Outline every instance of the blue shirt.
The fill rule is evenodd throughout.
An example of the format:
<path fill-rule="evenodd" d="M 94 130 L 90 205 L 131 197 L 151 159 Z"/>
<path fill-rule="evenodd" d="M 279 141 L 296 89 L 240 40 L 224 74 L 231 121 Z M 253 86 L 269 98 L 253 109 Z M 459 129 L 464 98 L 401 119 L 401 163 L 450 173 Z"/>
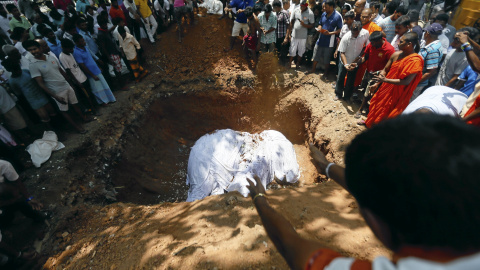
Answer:
<path fill-rule="evenodd" d="M 253 8 L 254 4 L 253 0 L 233 0 L 228 4 L 231 6 L 236 8 L 238 12 L 239 9 L 245 10 L 244 9 L 249 6 Z M 239 23 L 247 23 L 247 19 L 246 15 L 242 12 L 243 13 L 237 13 L 236 21 Z"/>
<path fill-rule="evenodd" d="M 439 64 L 441 60 L 443 54 L 442 51 L 442 46 L 441 41 L 437 40 L 433 42 L 420 49 L 419 53 L 422 57 L 424 59 L 424 63 L 423 74 L 429 69 L 439 68 Z M 428 84 L 429 80 L 425 80 L 425 81 L 419 83 L 418 86 L 425 86 Z"/>
<path fill-rule="evenodd" d="M 334 10 L 332 14 L 328 17 L 326 12 L 323 12 L 320 19 L 319 23 L 322 27 L 322 29 L 324 29 L 330 32 L 332 32 L 341 29 L 343 25 L 343 21 L 341 15 L 337 12 Z M 320 47 L 334 47 L 335 39 L 335 35 L 326 35 L 320 34 L 320 36 L 317 41 L 317 45 Z"/>
<path fill-rule="evenodd" d="M 480 76 L 470 67 L 472 66 L 467 66 L 464 71 L 463 71 L 457 79 L 466 81 L 464 85 L 459 91 L 460 91 L 469 96 L 473 93 L 475 86 L 479 81 L 480 83 Z"/>
<path fill-rule="evenodd" d="M 47 38 L 46 40 L 47 44 L 52 52 L 57 56 L 57 59 L 62 51 L 61 43 L 57 38 L 56 40 L 56 44 L 51 43 Z"/>
<path fill-rule="evenodd" d="M 21 91 L 32 108 L 32 109 L 36 110 L 46 105 L 49 101 L 45 93 L 37 84 L 31 77 L 29 70 L 22 70 L 21 76 L 17 77 L 10 77 L 8 82 L 13 91 Z"/>
<path fill-rule="evenodd" d="M 81 30 L 82 29 L 77 28 L 77 32 L 81 35 L 82 35 L 84 39 L 92 53 L 96 55 L 98 53 L 99 49 L 97 44 L 90 32 Z"/>
<path fill-rule="evenodd" d="M 74 51 L 73 55 L 75 59 L 79 64 L 83 63 L 94 75 L 98 75 L 101 74 L 101 71 L 94 60 L 90 52 L 86 46 L 85 49 L 80 48 L 76 46 L 74 50 Z M 87 73 L 86 76 L 90 77 Z"/>

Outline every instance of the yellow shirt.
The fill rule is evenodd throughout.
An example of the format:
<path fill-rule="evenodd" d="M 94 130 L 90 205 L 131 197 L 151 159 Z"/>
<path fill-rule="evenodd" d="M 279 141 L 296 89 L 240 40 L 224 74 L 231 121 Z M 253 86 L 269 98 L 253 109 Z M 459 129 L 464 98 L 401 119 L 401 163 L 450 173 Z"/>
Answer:
<path fill-rule="evenodd" d="M 148 4 L 147 0 L 135 0 L 135 4 L 137 7 L 142 16 L 145 18 L 150 17 L 148 16 L 152 15 L 152 12 Z"/>

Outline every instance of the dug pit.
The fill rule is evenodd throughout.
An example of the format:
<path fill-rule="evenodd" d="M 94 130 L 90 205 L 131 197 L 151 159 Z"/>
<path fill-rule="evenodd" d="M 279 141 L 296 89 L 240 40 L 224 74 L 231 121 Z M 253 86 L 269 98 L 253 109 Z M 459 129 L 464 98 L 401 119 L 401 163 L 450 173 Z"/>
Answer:
<path fill-rule="evenodd" d="M 186 200 L 188 188 L 186 184 L 187 167 L 190 149 L 201 136 L 219 129 L 230 129 L 255 133 L 270 129 L 280 131 L 293 143 L 302 174 L 299 183 L 314 182 L 318 176 L 310 162 L 306 145 L 310 116 L 310 112 L 304 107 L 299 104 L 294 103 L 282 108 L 278 107 L 279 102 L 286 93 L 282 90 L 256 91 L 251 89 L 238 94 L 221 91 L 214 94 L 208 93 L 191 93 L 177 94 L 154 101 L 144 116 L 124 138 L 126 143 L 124 152 L 121 159 L 114 170 L 113 181 L 117 195 L 119 201 L 141 204 L 155 204 L 161 202 L 177 202 Z"/>

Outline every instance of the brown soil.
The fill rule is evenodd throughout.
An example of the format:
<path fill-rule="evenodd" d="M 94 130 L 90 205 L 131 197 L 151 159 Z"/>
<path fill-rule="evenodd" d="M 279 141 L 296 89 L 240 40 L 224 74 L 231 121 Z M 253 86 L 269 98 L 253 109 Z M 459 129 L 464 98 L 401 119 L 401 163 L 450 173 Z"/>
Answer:
<path fill-rule="evenodd" d="M 267 236 L 251 201 L 237 193 L 214 196 L 192 203 L 181 202 L 186 198 L 185 178 L 189 149 L 199 137 L 216 129 L 228 128 L 252 132 L 273 129 L 281 131 L 294 145 L 302 174 L 299 185 L 289 187 L 274 186 L 267 192 L 273 207 L 285 215 L 302 236 L 322 243 L 346 255 L 367 259 L 390 254 L 376 239 L 363 221 L 353 198 L 339 186 L 317 173 L 308 156 L 307 142 L 313 142 L 324 151 L 329 159 L 342 164 L 345 147 L 362 128 L 357 127 L 352 116 L 356 108 L 334 100 L 333 88 L 314 74 L 305 77 L 303 71 L 285 70 L 278 66 L 271 55 L 261 56 L 258 65 L 258 74 L 248 69 L 238 43 L 233 51 L 227 54 L 222 49 L 228 45 L 232 23 L 230 19 L 217 20 L 218 16 L 197 17 L 198 23 L 187 26 L 184 43 L 178 44 L 174 26 L 163 34 L 158 45 L 143 44 L 147 53 L 147 67 L 153 74 L 140 84 L 130 85 L 130 92 L 116 92 L 118 103 L 103 109 L 98 121 L 88 124 L 89 133 L 83 136 L 71 134 L 65 142 L 66 148 L 53 154 L 50 160 L 39 169 L 30 169 L 25 172 L 26 184 L 54 215 L 50 222 L 49 234 L 37 248 L 46 258 L 45 269 L 289 269 Z"/>

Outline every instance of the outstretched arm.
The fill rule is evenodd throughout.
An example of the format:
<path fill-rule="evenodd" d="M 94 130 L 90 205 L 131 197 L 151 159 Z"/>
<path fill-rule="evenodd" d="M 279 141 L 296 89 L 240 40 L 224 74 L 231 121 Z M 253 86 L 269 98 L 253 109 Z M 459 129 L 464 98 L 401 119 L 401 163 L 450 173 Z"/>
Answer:
<path fill-rule="evenodd" d="M 348 190 L 345 179 L 345 169 L 341 166 L 333 163 L 328 169 L 328 175 L 326 171 L 329 164 L 333 162 L 328 161 L 323 153 L 316 147 L 310 143 L 309 145 L 310 151 L 310 155 L 312 158 L 314 164 L 320 173 L 327 175 L 328 177 L 332 179 L 346 190 Z"/>
<path fill-rule="evenodd" d="M 465 52 L 468 62 L 471 67 L 475 72 L 480 73 L 480 60 L 476 54 L 475 53 L 473 49 L 470 50 Z M 471 39 L 469 38 L 467 34 L 461 32 L 457 32 L 455 35 L 455 39 L 457 37 L 461 44 L 470 43 L 470 46 L 478 50 L 480 49 L 480 45 L 475 42 Z"/>
<path fill-rule="evenodd" d="M 314 251 L 324 247 L 318 243 L 301 238 L 287 219 L 286 219 L 270 206 L 266 197 L 265 190 L 258 176 L 254 176 L 256 184 L 254 184 L 252 180 L 247 179 L 250 185 L 246 187 L 250 190 L 250 194 L 267 233 L 279 252 L 284 257 L 291 269 L 304 269 L 308 260 Z"/>

